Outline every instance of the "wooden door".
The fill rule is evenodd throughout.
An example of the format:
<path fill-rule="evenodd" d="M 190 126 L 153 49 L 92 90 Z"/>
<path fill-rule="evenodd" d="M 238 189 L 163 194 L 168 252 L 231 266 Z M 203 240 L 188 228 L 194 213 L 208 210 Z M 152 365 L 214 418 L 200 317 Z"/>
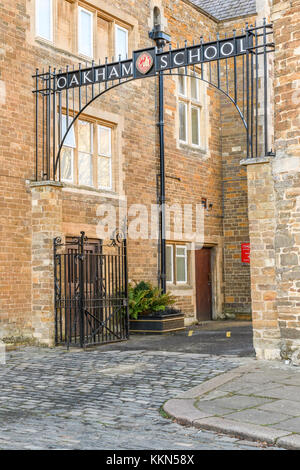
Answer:
<path fill-rule="evenodd" d="M 196 250 L 195 255 L 196 284 L 196 297 L 197 319 L 200 321 L 205 321 L 212 320 L 212 296 L 211 273 L 211 248 L 203 248 L 200 250 Z"/>

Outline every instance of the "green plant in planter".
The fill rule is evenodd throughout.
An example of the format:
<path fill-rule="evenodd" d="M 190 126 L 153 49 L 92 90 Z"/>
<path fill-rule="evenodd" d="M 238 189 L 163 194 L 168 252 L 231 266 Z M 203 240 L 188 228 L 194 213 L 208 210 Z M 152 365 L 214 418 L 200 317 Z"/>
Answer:
<path fill-rule="evenodd" d="M 129 316 L 133 319 L 137 319 L 139 315 L 144 314 L 142 315 L 150 314 L 154 312 L 164 311 L 166 307 L 175 303 L 175 298 L 169 293 L 164 294 L 159 287 L 154 287 L 148 282 L 141 281 L 134 286 L 129 284 L 128 294 L 129 298 Z"/>

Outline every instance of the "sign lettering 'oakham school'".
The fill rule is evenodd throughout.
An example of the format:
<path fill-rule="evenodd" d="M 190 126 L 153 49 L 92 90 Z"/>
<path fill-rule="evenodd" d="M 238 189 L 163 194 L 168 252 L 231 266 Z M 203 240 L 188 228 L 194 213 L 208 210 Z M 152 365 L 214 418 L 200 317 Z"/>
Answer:
<path fill-rule="evenodd" d="M 70 88 L 116 80 L 142 77 L 146 75 L 155 75 L 166 70 L 204 63 L 220 59 L 227 59 L 234 56 L 245 54 L 251 46 L 253 41 L 251 36 L 242 35 L 231 38 L 178 49 L 165 52 L 158 52 L 155 47 L 133 52 L 133 59 L 116 62 L 109 64 L 95 66 L 85 69 L 58 74 L 56 77 L 56 91 L 64 90 Z"/>

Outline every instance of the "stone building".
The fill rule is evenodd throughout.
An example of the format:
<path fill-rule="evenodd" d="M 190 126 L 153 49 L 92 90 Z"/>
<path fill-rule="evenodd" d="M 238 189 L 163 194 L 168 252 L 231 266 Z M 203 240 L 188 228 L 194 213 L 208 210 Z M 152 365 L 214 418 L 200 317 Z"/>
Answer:
<path fill-rule="evenodd" d="M 149 34 L 158 18 L 165 32 L 170 35 L 173 48 L 200 41 L 209 42 L 218 35 L 231 37 L 233 29 L 239 31 L 247 24 L 262 24 L 263 18 L 273 22 L 276 50 L 269 58 L 268 124 L 275 156 L 261 154 L 257 158 L 247 159 L 245 129 L 231 101 L 207 80 L 171 75 L 164 78 L 164 107 L 166 204 L 184 217 L 183 208 L 191 213 L 192 233 L 196 232 L 196 206 L 202 208 L 202 240 L 181 234 L 176 216 L 167 227 L 166 256 L 167 289 L 177 297 L 177 306 L 185 312 L 186 323 L 227 317 L 248 318 L 252 313 L 255 347 L 259 357 L 273 358 L 288 357 L 299 348 L 299 230 L 298 226 L 299 112 L 299 55 L 300 41 L 298 29 L 300 1 L 264 1 L 139 0 L 110 2 L 106 0 L 4 0 L 0 6 L 1 57 L 0 72 L 0 132 L 1 190 L 0 307 L 0 335 L 6 342 L 19 341 L 53 345 L 55 326 L 53 243 L 55 236 L 67 241 L 84 231 L 93 245 L 101 238 L 99 228 L 106 207 L 128 209 L 128 274 L 131 281 L 145 280 L 157 284 L 160 278 L 159 239 L 149 233 L 159 225 L 151 210 L 157 203 L 159 186 L 158 79 L 154 77 L 130 82 L 111 90 L 85 108 L 68 134 L 61 151 L 60 178 L 48 178 L 47 162 L 35 155 L 35 148 L 53 144 L 36 135 L 36 123 L 45 126 L 40 113 L 36 122 L 33 74 L 44 70 L 87 67 L 92 64 L 131 56 L 132 52 L 154 46 Z M 75 115 L 79 103 L 70 96 L 68 104 L 61 109 L 63 130 L 68 126 L 68 113 Z M 251 264 L 242 262 L 241 245 L 251 243 Z M 202 71 L 197 66 L 191 73 L 200 78 Z M 224 80 L 227 70 L 223 64 L 221 75 Z"/>

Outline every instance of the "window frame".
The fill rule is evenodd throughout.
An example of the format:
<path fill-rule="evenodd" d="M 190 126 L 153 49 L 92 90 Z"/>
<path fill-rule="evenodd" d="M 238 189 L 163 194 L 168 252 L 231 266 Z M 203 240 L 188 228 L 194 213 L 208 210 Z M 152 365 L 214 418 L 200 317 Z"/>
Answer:
<path fill-rule="evenodd" d="M 61 175 L 61 181 L 76 186 L 81 186 L 92 189 L 109 191 L 113 191 L 113 161 L 114 155 L 113 134 L 115 126 L 111 125 L 100 120 L 82 116 L 81 119 L 75 122 L 74 132 L 75 148 L 69 145 L 64 143 L 62 150 L 64 147 L 72 149 L 72 179 L 64 179 Z M 79 182 L 79 154 L 81 153 L 86 155 L 90 155 L 92 168 L 92 185 L 86 185 Z M 79 150 L 79 139 L 78 122 L 80 121 L 87 123 L 91 126 L 91 153 L 85 152 Z M 98 180 L 98 167 L 101 156 L 110 160 L 109 169 L 110 175 L 110 187 L 101 186 Z M 99 154 L 100 147 L 99 132 L 98 128 L 102 128 L 109 129 L 110 142 L 109 155 Z M 66 114 L 62 114 L 62 118 L 65 119 Z"/>
<path fill-rule="evenodd" d="M 95 186 L 95 174 L 94 141 L 94 124 L 88 120 L 82 119 L 78 119 L 76 124 L 77 126 L 77 148 L 76 146 L 77 154 L 77 177 L 78 183 L 76 183 L 80 186 L 84 186 L 94 188 Z M 80 179 L 79 162 L 80 154 L 82 154 L 85 156 L 89 156 L 91 164 L 91 184 L 88 184 L 80 183 Z M 83 122 L 90 125 L 90 152 L 83 151 L 79 149 L 79 136 L 78 127 L 80 122 Z"/>
<path fill-rule="evenodd" d="M 188 279 L 187 266 L 187 249 L 186 245 L 180 245 L 176 244 L 175 246 L 175 250 L 176 266 L 175 265 L 176 273 L 176 284 L 183 285 L 183 284 L 187 284 Z M 185 273 L 185 280 L 183 281 L 178 281 L 177 278 L 177 258 L 182 258 L 184 259 Z M 184 249 L 184 255 L 178 255 L 177 253 L 177 249 L 179 248 Z"/>
<path fill-rule="evenodd" d="M 191 146 L 198 148 L 201 148 L 201 107 L 199 106 L 194 106 L 196 105 L 192 102 L 191 101 L 190 110 L 190 115 L 191 135 Z M 197 111 L 198 119 L 198 142 L 196 145 L 193 141 L 193 124 L 192 111 L 195 110 Z"/>
<path fill-rule="evenodd" d="M 112 189 L 112 128 L 109 127 L 102 124 L 97 124 L 97 177 L 97 187 L 98 189 L 107 190 L 111 191 Z M 99 169 L 98 165 L 101 158 L 104 158 L 109 159 L 110 179 L 110 185 L 109 187 L 101 186 L 98 180 L 98 173 Z M 99 136 L 100 132 L 99 132 L 101 128 L 109 129 L 109 135 L 110 139 L 109 144 L 109 154 L 100 153 L 100 140 Z"/>
<path fill-rule="evenodd" d="M 40 0 L 35 0 L 35 36 L 40 39 L 53 43 L 54 39 L 54 29 L 53 25 L 54 21 L 53 15 L 54 17 L 53 0 L 49 0 L 50 4 L 50 38 L 48 38 L 40 34 L 39 27 L 40 26 L 39 19 L 39 12 Z"/>
<path fill-rule="evenodd" d="M 171 263 L 172 281 L 166 281 L 168 285 L 179 286 L 183 286 L 188 285 L 189 276 L 188 267 L 189 269 L 188 258 L 188 253 L 187 244 L 178 242 L 167 242 L 165 247 L 170 247 L 172 248 L 171 255 Z M 182 258 L 184 258 L 185 262 L 184 264 L 185 268 L 185 280 L 183 281 L 178 281 L 177 278 L 177 257 Z M 184 248 L 184 256 L 177 256 L 177 248 Z"/>
<path fill-rule="evenodd" d="M 188 103 L 184 100 L 179 100 L 179 108 L 181 103 L 182 105 L 183 103 L 185 110 L 185 135 L 186 139 L 185 140 L 181 139 L 180 134 L 180 110 L 179 113 L 179 140 L 181 143 L 188 144 L 189 138 L 189 133 L 188 118 L 188 114 L 189 108 Z"/>
<path fill-rule="evenodd" d="M 129 51 L 129 33 L 128 29 L 125 28 L 116 23 L 115 22 L 114 35 L 114 45 L 115 59 L 118 60 L 119 60 L 119 54 L 117 54 L 117 35 L 116 33 L 117 29 L 118 29 L 125 32 L 126 34 L 126 57 L 121 57 L 121 60 L 126 60 L 127 57 L 128 59 Z"/>
<path fill-rule="evenodd" d="M 200 100 L 200 79 L 195 78 L 197 86 L 197 97 L 192 97 L 192 81 L 193 77 L 181 75 L 185 77 L 185 94 L 180 93 L 180 85 L 178 79 L 178 135 L 178 140 L 180 144 L 188 145 L 192 148 L 197 149 L 204 149 L 203 141 L 201 121 L 202 117 L 202 110 L 203 106 Z M 181 121 L 180 112 L 180 106 L 181 102 L 185 104 L 186 114 L 186 127 L 185 125 L 186 140 L 181 139 L 180 136 Z M 198 144 L 193 143 L 192 111 L 194 109 L 198 109 Z"/>
<path fill-rule="evenodd" d="M 166 280 L 166 283 L 169 284 L 174 284 L 174 244 L 167 243 L 166 246 L 166 248 L 171 248 L 171 279 L 170 281 Z"/>
<path fill-rule="evenodd" d="M 187 76 L 183 74 L 179 74 L 178 77 L 178 95 L 182 97 L 187 98 L 187 81 L 188 77 Z M 184 80 L 184 91 L 182 94 L 180 91 L 180 86 L 179 79 L 181 76 Z"/>
<path fill-rule="evenodd" d="M 90 59 L 93 59 L 94 55 L 94 12 L 85 8 L 80 5 L 78 5 L 78 26 L 77 47 L 77 51 L 79 55 L 86 57 Z M 91 19 L 91 30 L 90 34 L 91 48 L 91 55 L 86 54 L 86 53 L 81 51 L 80 48 L 80 40 L 82 36 L 81 25 L 81 20 L 80 16 L 81 12 L 88 13 Z"/>

